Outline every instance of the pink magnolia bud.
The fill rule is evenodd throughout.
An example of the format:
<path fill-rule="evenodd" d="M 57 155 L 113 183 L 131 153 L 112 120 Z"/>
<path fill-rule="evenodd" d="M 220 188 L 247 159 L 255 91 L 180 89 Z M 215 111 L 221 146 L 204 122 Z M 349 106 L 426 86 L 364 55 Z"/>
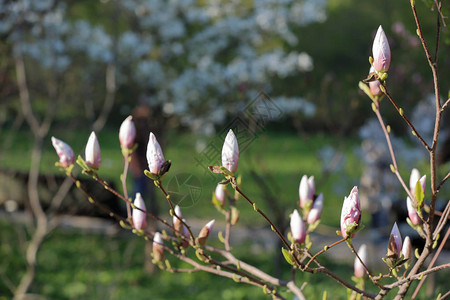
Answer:
<path fill-rule="evenodd" d="M 149 136 L 149 139 L 147 147 L 147 152 L 146 154 L 150 172 L 154 174 L 158 174 L 165 161 L 164 155 L 158 142 L 156 139 L 155 135 L 151 132 Z"/>
<path fill-rule="evenodd" d="M 62 141 L 54 137 L 51 138 L 51 139 L 53 147 L 54 147 L 60 160 L 60 164 L 64 167 L 68 167 L 74 163 L 74 153 L 72 149 L 69 145 Z"/>
<path fill-rule="evenodd" d="M 134 203 L 133 203 L 135 207 L 140 209 L 133 209 L 132 216 L 133 223 L 134 227 L 138 230 L 143 230 L 146 226 L 146 215 L 145 210 L 146 212 L 146 207 L 143 199 L 140 193 L 137 193 L 136 196 Z"/>
<path fill-rule="evenodd" d="M 358 189 L 355 185 L 350 193 L 348 197 L 345 197 L 341 213 L 341 219 L 340 223 L 341 227 L 341 233 L 344 239 L 348 237 L 347 230 L 354 231 L 359 225 L 361 217 L 360 202 L 358 193 Z M 351 228 L 348 227 L 353 224 Z M 353 234 L 350 236 L 352 237 L 355 235 Z"/>
<path fill-rule="evenodd" d="M 163 240 L 159 232 L 156 232 L 153 238 L 153 254 L 154 260 L 158 262 L 163 260 L 164 259 L 164 255 Z"/>
<path fill-rule="evenodd" d="M 174 209 L 173 223 L 175 230 L 179 232 L 183 232 L 183 225 L 180 219 L 182 219 L 183 218 L 180 207 L 177 204 Z M 175 217 L 178 216 L 179 218 Z"/>
<path fill-rule="evenodd" d="M 414 207 L 410 198 L 408 196 L 407 198 L 407 204 L 408 216 L 411 221 L 413 225 L 417 225 L 421 224 L 421 221 L 419 216 Z"/>
<path fill-rule="evenodd" d="M 225 186 L 222 184 L 218 184 L 216 187 L 215 192 L 215 196 L 218 201 L 223 204 L 225 203 L 225 199 L 226 195 L 225 190 Z"/>
<path fill-rule="evenodd" d="M 312 208 L 309 213 L 307 217 L 307 223 L 311 225 L 318 221 L 320 219 L 323 206 L 323 194 L 321 193 L 315 200 L 313 204 Z"/>
<path fill-rule="evenodd" d="M 414 193 L 414 192 L 416 185 L 417 182 L 420 178 L 420 172 L 415 168 L 413 168 L 410 175 L 410 179 L 409 184 L 411 193 L 415 194 Z"/>
<path fill-rule="evenodd" d="M 211 233 L 215 220 L 212 220 L 206 224 L 201 230 L 196 240 L 198 245 L 202 246 L 202 248 L 205 244 L 210 233 Z"/>
<path fill-rule="evenodd" d="M 225 139 L 222 150 L 222 166 L 229 170 L 231 173 L 235 173 L 238 170 L 239 151 L 237 139 L 233 131 L 230 129 Z"/>
<path fill-rule="evenodd" d="M 129 149 L 133 147 L 136 135 L 136 129 L 134 124 L 132 120 L 132 116 L 128 116 L 123 122 L 120 127 L 119 134 L 119 140 L 122 148 L 124 148 Z"/>
<path fill-rule="evenodd" d="M 372 49 L 373 55 L 373 65 L 376 71 L 381 72 L 386 72 L 389 68 L 391 58 L 391 54 L 389 44 L 386 36 L 383 30 L 381 25 L 380 25 L 375 36 Z"/>
<path fill-rule="evenodd" d="M 370 81 L 369 83 L 369 87 L 371 92 L 373 96 L 379 96 L 383 95 L 383 93 L 380 87 L 381 84 L 379 80 L 374 80 L 376 81 Z M 375 73 L 375 70 L 372 65 L 368 73 Z"/>
<path fill-rule="evenodd" d="M 290 223 L 291 231 L 292 236 L 295 242 L 300 244 L 305 242 L 306 234 L 306 228 L 304 223 L 300 215 L 296 209 L 295 209 L 291 217 Z"/>
<path fill-rule="evenodd" d="M 101 153 L 99 143 L 97 138 L 95 132 L 92 132 L 86 145 L 85 151 L 86 163 L 90 168 L 95 169 L 99 169 L 101 161 Z"/>
<path fill-rule="evenodd" d="M 360 278 L 364 277 L 364 276 L 366 273 L 364 266 L 358 258 L 359 257 L 355 257 L 354 268 L 354 273 L 355 277 Z M 365 265 L 367 266 L 367 261 L 368 257 L 367 252 L 367 246 L 364 244 L 362 244 L 359 249 L 357 253 L 358 253 L 358 255 Z"/>
<path fill-rule="evenodd" d="M 408 259 L 411 258 L 412 250 L 411 240 L 410 240 L 409 236 L 406 236 L 403 242 L 402 253 L 404 257 L 404 259 Z"/>
<path fill-rule="evenodd" d="M 303 208 L 305 207 L 306 203 L 311 202 L 313 201 L 315 190 L 314 176 L 309 177 L 309 179 L 305 174 L 301 179 L 299 187 L 299 191 L 300 207 Z"/>
<path fill-rule="evenodd" d="M 397 255 L 397 259 L 400 255 L 402 250 L 402 240 L 398 227 L 396 223 L 395 222 L 390 235 L 391 237 L 390 239 L 394 238 L 393 239 L 395 243 L 393 244 L 395 248 L 394 250 L 392 246 L 391 247 L 391 242 L 389 245 L 388 252 L 389 254 L 389 251 L 393 252 Z"/>

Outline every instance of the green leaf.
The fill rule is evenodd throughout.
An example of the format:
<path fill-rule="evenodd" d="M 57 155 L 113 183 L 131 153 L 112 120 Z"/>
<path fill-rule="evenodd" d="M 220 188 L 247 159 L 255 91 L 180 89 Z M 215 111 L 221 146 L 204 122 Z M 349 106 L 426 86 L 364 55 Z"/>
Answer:
<path fill-rule="evenodd" d="M 222 166 L 220 166 L 220 170 L 226 175 L 231 176 L 233 176 L 233 173 L 232 173 L 226 168 Z"/>
<path fill-rule="evenodd" d="M 417 211 L 418 211 L 422 208 L 423 208 L 424 203 L 423 202 L 424 198 L 424 194 L 420 180 L 419 179 L 416 183 L 415 190 L 415 197 L 417 201 Z"/>
<path fill-rule="evenodd" d="M 80 155 L 79 155 L 76 161 L 77 164 L 84 170 L 90 169 L 89 168 L 86 163 Z"/>
<path fill-rule="evenodd" d="M 294 265 L 295 265 L 293 257 L 290 251 L 289 251 L 282 247 L 282 253 L 285 259 L 289 264 Z"/>
<path fill-rule="evenodd" d="M 151 173 L 149 170 L 144 170 L 144 174 L 149 178 L 153 180 L 158 180 L 159 178 L 160 177 L 156 174 Z"/>

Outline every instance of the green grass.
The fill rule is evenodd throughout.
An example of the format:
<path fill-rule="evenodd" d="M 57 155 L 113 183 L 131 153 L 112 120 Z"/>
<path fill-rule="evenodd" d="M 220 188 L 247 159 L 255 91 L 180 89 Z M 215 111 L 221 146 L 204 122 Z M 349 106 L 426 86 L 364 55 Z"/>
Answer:
<path fill-rule="evenodd" d="M 56 230 L 49 235 L 44 242 L 38 255 L 37 274 L 30 292 L 41 295 L 49 299 L 158 299 L 181 299 L 192 300 L 227 299 L 231 300 L 246 299 L 270 299 L 261 289 L 203 272 L 188 274 L 173 274 L 161 271 L 150 275 L 143 270 L 145 241 L 133 235 L 122 232 L 114 237 L 70 230 Z M 0 221 L 0 299 L 9 299 L 12 295 L 6 284 L 6 278 L 16 285 L 25 268 L 23 257 L 24 248 L 20 241 L 21 235 L 27 231 L 20 225 L 14 226 L 4 221 Z M 329 299 L 346 299 L 346 289 L 324 275 L 297 272 L 296 281 L 299 285 L 307 281 L 304 292 L 307 299 L 322 299 L 322 293 L 326 291 Z M 274 253 L 252 250 L 249 244 L 234 246 L 233 251 L 237 257 L 260 268 L 270 274 L 274 274 Z M 348 275 L 353 271 L 352 265 L 331 261 L 323 256 L 320 261 L 341 277 L 349 281 Z M 446 272 L 437 276 L 437 284 L 433 296 L 446 291 Z M 289 279 L 291 274 L 288 264 L 283 262 L 281 279 Z M 169 256 L 173 267 L 186 267 Z M 284 290 L 280 289 L 281 294 L 291 298 Z M 375 291 L 373 286 L 368 284 L 369 291 Z M 195 256 L 190 249 L 187 254 Z M 213 237 L 211 243 L 217 244 Z M 428 299 L 422 294 L 421 299 Z"/>
<path fill-rule="evenodd" d="M 315 175 L 317 193 L 323 192 L 327 209 L 324 210 L 324 223 L 330 225 L 337 225 L 340 217 L 333 212 L 340 209 L 343 198 L 358 181 L 362 167 L 353 153 L 353 148 L 359 144 L 355 139 L 340 139 L 327 135 L 319 134 L 301 138 L 292 134 L 272 132 L 264 132 L 252 142 L 248 148 L 241 152 L 238 173 L 242 175 L 243 184 L 242 190 L 263 209 L 267 209 L 266 203 L 263 199 L 264 193 L 251 175 L 252 170 L 264 177 L 276 199 L 276 205 L 287 211 L 293 211 L 298 200 L 298 185 L 303 174 Z M 163 150 L 166 158 L 172 161 L 171 169 L 164 179 L 164 186 L 171 191 L 175 179 L 183 178 L 183 175 L 192 174 L 196 179 L 201 189 L 201 193 L 195 197 L 188 197 L 186 201 L 180 204 L 186 217 L 209 218 L 219 216 L 210 202 L 216 184 L 224 178 L 220 175 L 211 175 L 208 170 L 198 165 L 195 159 L 198 155 L 195 149 L 196 137 L 188 133 L 182 134 L 170 132 Z M 32 140 L 30 133 L 20 131 L 13 134 L 4 132 L 0 134 L 0 139 L 6 141 L 1 152 L 0 163 L 3 168 L 17 170 L 25 172 L 29 169 Z M 116 131 L 104 130 L 98 134 L 102 155 L 102 164 L 98 175 L 104 179 L 115 182 L 117 187 L 121 186 L 119 179 L 124 166 Z M 324 174 L 322 164 L 316 152 L 325 146 L 332 146 L 345 152 L 344 176 L 335 172 Z M 89 135 L 89 130 L 67 131 L 59 130 L 51 134 L 70 144 L 76 153 L 84 156 L 83 149 Z M 40 167 L 41 173 L 54 173 L 64 175 L 53 165 L 58 159 L 49 138 L 44 142 L 44 150 Z M 250 207 L 242 201 L 238 205 L 242 212 L 241 221 L 245 224 L 264 224 L 262 219 L 256 218 Z M 158 202 L 164 211 L 168 211 L 168 206 L 161 193 L 157 193 Z M 343 182 L 347 185 L 336 191 L 336 182 Z M 190 193 L 185 186 L 180 192 Z M 219 151 L 217 159 L 221 159 Z M 194 203 L 189 199 L 195 199 Z"/>
<path fill-rule="evenodd" d="M 205 273 L 183 274 L 172 274 L 165 272 L 150 275 L 143 272 L 145 241 L 125 233 L 113 237 L 84 233 L 71 230 L 56 230 L 45 240 L 38 257 L 38 271 L 31 292 L 53 299 L 210 299 L 268 299 L 260 289 Z M 269 215 L 273 214 L 263 199 L 264 193 L 255 182 L 250 172 L 255 171 L 264 177 L 275 197 L 276 205 L 282 208 L 287 214 L 295 208 L 298 200 L 298 186 L 302 174 L 315 175 L 317 192 L 324 192 L 326 206 L 322 215 L 323 224 L 338 228 L 339 218 L 343 197 L 348 194 L 353 185 L 357 185 L 363 167 L 353 152 L 359 141 L 351 138 L 342 139 L 327 135 L 317 134 L 301 138 L 295 135 L 268 131 L 263 133 L 246 149 L 240 153 L 239 172 L 243 178 L 243 191 Z M 219 174 L 213 178 L 195 163 L 195 137 L 189 134 L 172 133 L 167 136 L 167 143 L 163 149 L 166 159 L 172 160 L 172 168 L 164 179 L 165 185 L 184 174 L 192 174 L 200 181 L 201 193 L 195 202 L 181 202 L 185 219 L 217 219 L 221 216 L 210 203 L 212 190 L 222 178 Z M 27 237 L 27 229 L 1 221 L 0 226 L 0 299 L 9 299 L 10 295 L 6 278 L 16 285 L 25 269 L 23 236 Z M 31 137 L 29 133 L 21 132 L 12 133 L 2 132 L 0 138 L 4 141 L 0 161 L 3 168 L 27 171 L 30 164 Z M 116 132 L 112 130 L 105 130 L 98 134 L 102 150 L 102 164 L 100 176 L 118 183 L 123 164 Z M 307 282 L 304 292 L 308 299 L 321 299 L 322 291 L 327 291 L 330 299 L 346 299 L 346 290 L 325 276 L 299 273 L 296 278 L 298 283 Z M 274 273 L 274 254 L 252 250 L 251 244 L 233 245 L 236 256 L 261 268 L 270 274 Z M 317 152 L 325 146 L 330 146 L 346 154 L 342 172 L 325 173 Z M 52 134 L 71 144 L 76 153 L 81 153 L 89 135 L 89 131 L 57 131 Z M 259 228 L 268 224 L 242 199 L 238 204 L 241 214 L 240 224 Z M 45 141 L 41 173 L 62 173 L 53 165 L 57 158 L 49 139 Z M 344 278 L 352 273 L 352 266 L 329 261 L 324 257 L 322 262 Z M 161 193 L 157 193 L 159 203 L 167 215 L 168 207 Z M 282 278 L 290 278 L 290 271 L 287 264 L 282 263 Z M 443 276 L 438 276 L 438 286 L 435 294 L 444 289 Z M 364 223 L 368 222 L 368 217 L 364 214 Z"/>

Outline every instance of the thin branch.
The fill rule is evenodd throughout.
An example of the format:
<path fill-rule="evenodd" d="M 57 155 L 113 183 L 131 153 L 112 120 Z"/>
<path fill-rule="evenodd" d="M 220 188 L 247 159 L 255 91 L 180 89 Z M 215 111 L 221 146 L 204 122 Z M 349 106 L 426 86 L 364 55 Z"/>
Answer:
<path fill-rule="evenodd" d="M 251 274 L 270 284 L 278 286 L 285 286 L 289 288 L 299 299 L 305 299 L 299 288 L 297 287 L 293 281 L 284 281 L 277 278 L 271 276 L 261 270 L 238 259 L 229 251 L 224 250 L 211 247 L 207 246 L 206 249 L 216 252 L 223 256 L 225 258 L 229 260 L 232 264 L 237 265 L 242 269 Z"/>
<path fill-rule="evenodd" d="M 400 108 L 392 97 L 387 90 L 386 86 L 384 85 L 383 93 L 384 93 L 396 109 L 397 111 L 400 115 L 405 121 L 412 130 L 414 135 L 420 140 L 426 149 L 431 153 L 432 149 L 422 137 L 413 125 L 406 116 L 404 111 Z"/>
<path fill-rule="evenodd" d="M 438 249 L 428 267 L 427 270 L 430 270 L 433 266 L 442 250 L 449 236 L 450 230 L 450 228 L 448 228 L 445 236 L 442 240 Z M 413 299 L 412 300 L 416 298 L 423 284 L 427 277 L 428 276 L 423 276 L 425 277 L 421 278 L 419 283 L 411 299 Z"/>
<path fill-rule="evenodd" d="M 377 280 L 375 280 L 373 276 L 369 270 L 365 263 L 360 257 L 354 248 L 354 247 L 350 240 L 347 244 L 352 252 L 357 258 L 362 265 L 365 270 L 365 271 L 373 283 L 381 289 L 385 289 L 384 288 Z"/>
<path fill-rule="evenodd" d="M 131 157 L 128 152 L 123 156 L 124 160 L 124 169 L 123 173 L 121 177 L 122 186 L 124 194 L 124 198 L 129 199 L 128 195 L 127 184 L 126 186 L 127 175 Z M 127 212 L 127 218 L 131 220 L 131 207 L 130 203 L 126 202 Z"/>
<path fill-rule="evenodd" d="M 442 186 L 450 177 L 450 171 L 441 181 L 437 186 L 436 189 L 438 193 L 439 191 Z"/>
<path fill-rule="evenodd" d="M 405 283 L 410 282 L 414 280 L 419 279 L 423 276 L 427 275 L 431 273 L 450 268 L 450 263 L 446 264 L 440 265 L 422 272 L 410 276 L 406 278 L 385 286 L 386 287 L 384 288 L 389 290 L 397 287 L 404 284 Z"/>
<path fill-rule="evenodd" d="M 169 204 L 173 213 L 173 217 L 174 215 L 187 229 L 189 233 L 193 247 L 195 244 L 195 237 L 192 232 L 190 226 L 188 226 L 184 220 L 179 216 L 175 213 L 175 209 L 173 204 L 170 198 L 170 195 L 167 193 L 162 185 L 161 179 L 157 181 L 155 181 L 156 184 L 159 189 L 161 190 Z M 181 233 L 181 236 L 183 236 L 183 233 Z"/>
<path fill-rule="evenodd" d="M 345 241 L 344 237 L 343 239 L 340 240 L 328 246 L 326 246 L 321 250 L 315 254 L 315 255 L 311 257 L 309 261 L 306 263 L 305 268 L 309 268 L 308 267 L 312 261 L 314 261 L 318 256 L 332 248 L 337 245 Z"/>
<path fill-rule="evenodd" d="M 446 18 L 443 14 L 441 10 L 442 4 L 439 2 L 438 4 L 437 0 L 434 0 L 434 2 L 438 10 L 438 12 L 444 27 L 446 27 L 445 18 Z"/>
<path fill-rule="evenodd" d="M 443 112 L 450 103 L 450 98 L 446 100 L 446 101 L 441 108 L 441 112 Z"/>
<path fill-rule="evenodd" d="M 389 132 L 388 132 L 385 124 L 380 113 L 380 108 L 379 101 L 374 101 L 376 108 L 374 111 L 380 124 L 386 140 L 392 161 L 394 168 L 394 172 L 402 186 L 404 190 L 410 198 L 411 199 L 415 199 L 410 190 L 406 185 L 398 170 L 398 167 L 395 154 L 390 137 Z"/>
<path fill-rule="evenodd" d="M 433 240 L 437 238 L 437 236 L 440 232 L 445 226 L 447 222 L 450 215 L 450 201 L 448 201 L 446 206 L 441 216 L 434 232 L 433 233 Z"/>

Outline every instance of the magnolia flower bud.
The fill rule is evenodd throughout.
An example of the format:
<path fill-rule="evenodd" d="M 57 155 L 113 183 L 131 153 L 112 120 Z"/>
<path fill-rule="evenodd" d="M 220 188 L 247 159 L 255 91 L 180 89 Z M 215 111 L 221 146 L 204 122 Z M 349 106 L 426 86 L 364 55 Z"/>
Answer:
<path fill-rule="evenodd" d="M 136 129 L 134 124 L 132 120 L 132 116 L 128 116 L 123 122 L 120 127 L 119 134 L 119 140 L 122 148 L 129 149 L 133 147 L 136 135 Z"/>
<path fill-rule="evenodd" d="M 389 68 L 391 58 L 391 54 L 389 44 L 386 36 L 383 30 L 381 25 L 380 25 L 375 36 L 372 49 L 373 55 L 373 66 L 377 72 L 387 72 Z"/>
<path fill-rule="evenodd" d="M 95 132 L 92 132 L 86 145 L 85 152 L 86 160 L 85 158 L 86 163 L 90 168 L 95 169 L 99 169 L 101 161 L 101 155 L 99 143 L 97 138 Z"/>
<path fill-rule="evenodd" d="M 201 230 L 196 240 L 198 245 L 199 245 L 202 247 L 205 245 L 209 235 L 211 233 L 215 220 L 212 220 L 206 224 Z"/>
<path fill-rule="evenodd" d="M 230 129 L 225 139 L 222 150 L 222 166 L 229 170 L 231 173 L 235 173 L 238 170 L 239 151 L 237 139 L 233 131 Z"/>
<path fill-rule="evenodd" d="M 366 273 L 364 266 L 358 258 L 358 257 L 355 257 L 354 268 L 354 273 L 355 277 L 360 278 L 364 277 L 364 276 Z M 365 265 L 367 266 L 367 261 L 368 257 L 367 252 L 367 246 L 364 244 L 362 244 L 359 249 L 357 253 L 359 257 Z"/>
<path fill-rule="evenodd" d="M 163 260 L 164 259 L 164 255 L 163 240 L 159 232 L 156 232 L 153 238 L 153 257 L 155 261 L 159 262 Z"/>
<path fill-rule="evenodd" d="M 304 223 L 300 215 L 296 209 L 295 209 L 291 217 L 290 223 L 291 231 L 292 236 L 295 242 L 300 244 L 305 242 L 306 234 L 306 228 Z"/>
<path fill-rule="evenodd" d="M 222 184 L 218 184 L 216 187 L 215 192 L 215 196 L 218 201 L 223 204 L 225 203 L 225 199 L 226 195 L 225 190 L 225 186 Z"/>
<path fill-rule="evenodd" d="M 301 179 L 299 187 L 299 191 L 300 207 L 303 208 L 305 207 L 306 203 L 311 202 L 313 201 L 315 190 L 314 176 L 309 177 L 309 179 L 305 174 Z"/>
<path fill-rule="evenodd" d="M 416 186 L 417 181 L 420 179 L 420 172 L 415 168 L 413 168 L 410 175 L 410 180 L 409 182 L 410 190 L 414 195 L 414 191 Z"/>
<path fill-rule="evenodd" d="M 72 149 L 69 145 L 62 141 L 54 137 L 51 138 L 51 139 L 53 147 L 54 147 L 60 160 L 60 164 L 64 167 L 68 167 L 74 163 L 74 153 Z"/>
<path fill-rule="evenodd" d="M 312 208 L 309 213 L 307 217 L 307 223 L 311 225 L 318 221 L 320 219 L 323 206 L 323 194 L 321 193 L 315 200 L 313 204 Z"/>
<path fill-rule="evenodd" d="M 402 249 L 402 240 L 398 227 L 396 223 L 395 222 L 390 235 L 390 236 L 388 248 L 388 252 L 387 257 L 395 259 L 397 259 L 400 257 Z"/>
<path fill-rule="evenodd" d="M 425 193 L 426 187 L 426 175 L 423 175 L 419 180 L 420 183 L 422 188 L 423 193 Z M 415 192 L 415 189 L 414 190 Z"/>
<path fill-rule="evenodd" d="M 138 230 L 143 230 L 146 226 L 146 212 L 145 214 L 146 209 L 144 201 L 140 193 L 136 193 L 136 195 L 134 203 L 133 203 L 135 207 L 140 209 L 133 209 L 132 214 L 132 218 L 134 227 Z"/>
<path fill-rule="evenodd" d="M 421 224 L 421 221 L 419 216 L 414 207 L 410 198 L 408 196 L 407 199 L 407 204 L 408 216 L 411 221 L 411 222 L 413 225 L 417 225 Z"/>
<path fill-rule="evenodd" d="M 156 139 L 155 135 L 151 132 L 149 136 L 149 139 L 147 147 L 147 151 L 146 155 L 150 172 L 154 174 L 158 174 L 160 171 L 165 161 L 164 155 L 158 142 Z"/>
<path fill-rule="evenodd" d="M 380 87 L 380 83 L 381 84 L 379 80 L 374 80 L 376 81 L 370 81 L 369 83 L 369 87 L 372 95 L 375 96 L 379 96 L 383 95 L 383 93 Z M 375 73 L 375 70 L 372 65 L 368 73 Z"/>
<path fill-rule="evenodd" d="M 348 197 L 345 197 L 341 213 L 341 222 L 340 220 L 341 233 L 344 239 L 348 237 L 347 231 L 350 230 L 349 234 L 354 232 L 359 225 L 361 217 L 360 202 L 358 193 L 358 189 L 355 185 L 350 193 Z M 350 236 L 352 237 L 355 235 L 353 234 Z"/>
<path fill-rule="evenodd" d="M 410 240 L 409 236 L 406 236 L 403 242 L 402 253 L 404 257 L 404 259 L 408 259 L 411 258 L 412 250 L 411 240 Z"/>
<path fill-rule="evenodd" d="M 180 207 L 177 204 L 174 209 L 173 224 L 176 231 L 180 233 L 183 232 L 183 225 L 180 219 L 182 219 L 183 218 Z M 177 215 L 178 217 L 178 218 L 176 217 Z"/>

